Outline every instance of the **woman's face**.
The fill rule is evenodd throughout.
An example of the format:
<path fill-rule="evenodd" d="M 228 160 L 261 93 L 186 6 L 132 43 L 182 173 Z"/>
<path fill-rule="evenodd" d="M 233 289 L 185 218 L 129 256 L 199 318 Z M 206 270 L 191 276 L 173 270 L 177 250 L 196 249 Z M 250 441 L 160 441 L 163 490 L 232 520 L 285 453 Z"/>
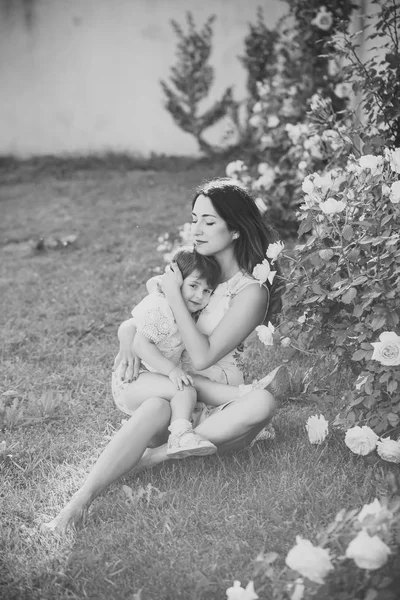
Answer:
<path fill-rule="evenodd" d="M 207 196 L 201 195 L 196 200 L 192 212 L 192 233 L 194 237 L 196 250 L 198 253 L 206 256 L 215 255 L 232 245 L 233 241 L 233 232 L 229 231 L 226 223 L 218 214 L 215 210 L 211 201 Z"/>

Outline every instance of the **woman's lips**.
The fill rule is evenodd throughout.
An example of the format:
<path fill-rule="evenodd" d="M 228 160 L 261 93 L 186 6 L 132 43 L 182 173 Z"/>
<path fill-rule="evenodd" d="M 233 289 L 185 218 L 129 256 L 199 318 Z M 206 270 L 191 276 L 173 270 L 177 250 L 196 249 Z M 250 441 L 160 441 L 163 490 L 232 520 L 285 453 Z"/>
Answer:
<path fill-rule="evenodd" d="M 206 241 L 199 240 L 195 240 L 195 244 L 198 245 L 200 245 L 206 243 Z"/>

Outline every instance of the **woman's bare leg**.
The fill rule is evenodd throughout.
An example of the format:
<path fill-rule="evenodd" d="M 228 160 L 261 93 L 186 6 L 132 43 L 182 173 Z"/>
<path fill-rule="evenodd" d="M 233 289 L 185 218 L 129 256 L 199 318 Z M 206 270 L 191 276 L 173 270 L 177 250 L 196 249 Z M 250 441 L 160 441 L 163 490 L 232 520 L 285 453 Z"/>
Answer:
<path fill-rule="evenodd" d="M 196 390 L 198 394 L 198 400 L 210 406 L 219 406 L 225 403 L 238 398 L 256 389 L 264 389 L 268 391 L 277 399 L 285 397 L 290 389 L 290 377 L 286 366 L 281 365 L 266 375 L 266 376 L 250 385 L 235 386 L 227 384 L 215 382 L 201 375 L 193 374 L 193 379 Z"/>
<path fill-rule="evenodd" d="M 195 388 L 197 392 L 197 397 L 198 401 L 203 402 L 208 405 L 216 407 L 226 403 L 239 397 L 239 387 L 213 381 L 204 376 L 195 374 L 192 376 Z"/>
<path fill-rule="evenodd" d="M 90 472 L 85 482 L 71 500 L 55 519 L 45 525 L 51 529 L 64 530 L 70 526 L 74 526 L 79 521 L 94 499 L 110 485 L 137 465 L 151 439 L 166 429 L 169 423 L 171 414 L 169 402 L 160 397 L 152 397 L 143 402 L 133 415 L 113 437 L 100 456 Z M 154 456 L 153 460 L 146 459 L 147 463 L 156 464 Z"/>
<path fill-rule="evenodd" d="M 267 390 L 259 389 L 248 393 L 247 395 L 237 399 L 220 411 L 216 411 L 209 417 L 201 423 L 195 429 L 196 433 L 204 436 L 216 445 L 219 452 L 224 445 L 240 439 L 245 439 L 248 434 L 255 436 L 272 418 L 276 411 L 276 403 L 272 395 Z"/>

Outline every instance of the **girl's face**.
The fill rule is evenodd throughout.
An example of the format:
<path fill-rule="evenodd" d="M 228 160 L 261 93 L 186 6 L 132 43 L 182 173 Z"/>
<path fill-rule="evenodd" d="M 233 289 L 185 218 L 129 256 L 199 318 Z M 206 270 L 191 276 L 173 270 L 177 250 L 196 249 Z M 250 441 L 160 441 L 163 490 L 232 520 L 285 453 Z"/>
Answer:
<path fill-rule="evenodd" d="M 229 231 L 226 223 L 218 214 L 214 208 L 210 199 L 207 196 L 201 195 L 196 200 L 192 212 L 192 233 L 194 237 L 196 250 L 198 253 L 206 256 L 215 255 L 232 245 L 233 241 L 233 232 Z"/>
<path fill-rule="evenodd" d="M 181 290 L 182 296 L 190 313 L 194 313 L 203 309 L 208 303 L 213 290 L 208 285 L 205 279 L 201 277 L 199 271 L 194 271 L 184 279 L 182 285 Z"/>

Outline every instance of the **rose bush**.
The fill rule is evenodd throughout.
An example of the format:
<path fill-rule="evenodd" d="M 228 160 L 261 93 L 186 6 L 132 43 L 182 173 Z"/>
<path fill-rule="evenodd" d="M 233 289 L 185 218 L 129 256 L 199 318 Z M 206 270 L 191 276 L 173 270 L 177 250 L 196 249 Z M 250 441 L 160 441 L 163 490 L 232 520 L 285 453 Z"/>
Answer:
<path fill-rule="evenodd" d="M 397 539 L 400 534 L 400 498 L 394 477 L 388 477 L 387 481 L 390 492 L 379 500 L 375 498 L 371 503 L 365 505 L 360 509 L 340 510 L 332 522 L 316 536 L 315 544 L 308 540 L 296 535 L 296 542 L 286 555 L 284 567 L 275 565 L 279 558 L 278 554 L 273 552 L 261 553 L 257 556 L 254 576 L 255 590 L 265 589 L 269 580 L 272 592 L 267 596 L 277 600 L 298 600 L 316 598 L 320 600 L 327 600 L 333 598 L 384 598 L 388 600 L 396 600 L 398 590 L 396 584 Z M 349 594 L 344 593 L 344 584 L 349 590 Z"/>
<path fill-rule="evenodd" d="M 326 125 L 322 136 L 316 135 L 306 116 L 311 98 L 314 109 L 328 101 L 333 114 L 340 113 L 348 104 L 350 87 L 345 87 L 340 62 L 328 55 L 336 35 L 346 29 L 356 4 L 343 0 L 326 0 L 324 7 L 319 0 L 289 0 L 287 14 L 273 32 L 269 32 L 259 19 L 257 27 L 250 25 L 251 32 L 256 33 L 257 51 L 264 48 L 265 56 L 255 61 L 264 68 L 251 71 L 252 115 L 249 121 L 252 132 L 251 156 L 248 165 L 241 161 L 235 161 L 226 167 L 228 176 L 234 176 L 250 187 L 257 197 L 259 205 L 267 207 L 269 219 L 284 237 L 295 233 L 296 227 L 295 211 L 299 201 L 299 192 L 302 180 L 307 171 L 321 169 L 326 165 L 332 152 L 340 148 L 343 143 L 337 132 Z M 243 63 L 248 68 L 255 62 L 247 60 Z M 322 100 L 315 96 L 317 91 L 327 99 Z M 259 77 L 258 81 L 253 82 L 256 71 Z"/>
<path fill-rule="evenodd" d="M 400 378 L 400 310 L 398 299 L 400 292 L 400 208 L 385 192 L 385 186 L 389 187 L 398 180 L 398 174 L 392 168 L 390 160 L 391 152 L 378 155 L 350 156 L 343 166 L 307 176 L 303 182 L 304 200 L 299 212 L 300 234 L 307 235 L 306 243 L 296 246 L 288 279 L 283 322 L 281 333 L 290 337 L 305 348 L 312 347 L 322 352 L 332 352 L 339 360 L 351 361 L 357 377 L 354 390 L 350 390 L 344 399 L 345 403 L 336 424 L 348 428 L 362 419 L 379 434 L 397 426 L 400 421 L 400 401 L 398 393 Z M 301 312 L 306 314 L 305 323 L 299 323 L 298 316 Z"/>

